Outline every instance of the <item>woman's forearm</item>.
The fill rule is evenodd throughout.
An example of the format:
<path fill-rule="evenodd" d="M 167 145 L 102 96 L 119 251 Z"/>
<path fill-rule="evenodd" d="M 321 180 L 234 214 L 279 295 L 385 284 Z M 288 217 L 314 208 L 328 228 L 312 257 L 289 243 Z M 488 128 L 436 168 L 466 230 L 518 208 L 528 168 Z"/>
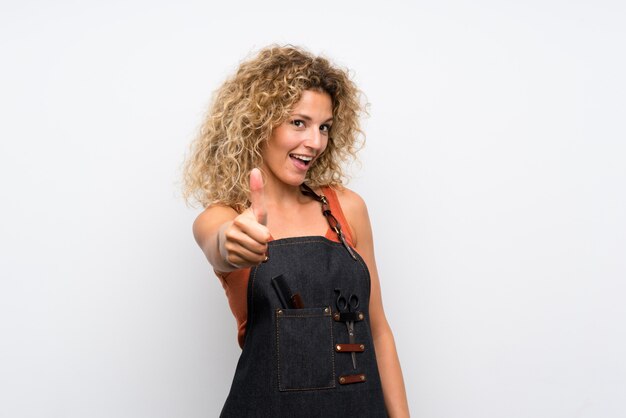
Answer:
<path fill-rule="evenodd" d="M 377 362 L 383 388 L 383 393 L 386 407 L 390 418 L 404 418 L 410 416 L 403 377 L 396 349 L 394 338 L 390 328 L 387 326 L 385 330 L 374 336 L 374 342 L 376 353 Z"/>

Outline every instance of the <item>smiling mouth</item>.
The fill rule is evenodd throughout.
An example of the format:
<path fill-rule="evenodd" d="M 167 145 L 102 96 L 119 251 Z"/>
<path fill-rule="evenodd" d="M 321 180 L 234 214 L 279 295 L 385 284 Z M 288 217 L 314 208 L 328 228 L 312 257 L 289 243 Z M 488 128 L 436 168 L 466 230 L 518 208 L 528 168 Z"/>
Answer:
<path fill-rule="evenodd" d="M 306 166 L 308 166 L 311 162 L 313 159 L 313 157 L 312 156 L 308 156 L 296 154 L 289 154 L 290 157 L 301 162 Z"/>

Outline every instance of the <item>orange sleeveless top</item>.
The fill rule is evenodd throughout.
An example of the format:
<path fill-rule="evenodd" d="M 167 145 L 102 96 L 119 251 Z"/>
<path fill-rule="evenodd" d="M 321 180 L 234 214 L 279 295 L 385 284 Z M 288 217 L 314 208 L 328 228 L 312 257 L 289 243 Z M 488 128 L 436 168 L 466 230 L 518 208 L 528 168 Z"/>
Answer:
<path fill-rule="evenodd" d="M 223 287 L 231 310 L 236 320 L 238 331 L 238 342 L 240 347 L 243 348 L 245 337 L 245 332 L 247 321 L 247 290 L 249 277 L 251 268 L 245 268 L 226 273 L 221 273 L 215 272 Z M 335 191 L 329 187 L 323 187 L 321 191 L 328 201 L 332 213 L 337 219 L 341 225 L 344 237 L 350 246 L 354 248 L 354 244 L 351 231 L 348 223 L 345 218 Z M 329 227 L 325 235 L 326 238 L 332 241 L 340 242 L 335 232 Z"/>

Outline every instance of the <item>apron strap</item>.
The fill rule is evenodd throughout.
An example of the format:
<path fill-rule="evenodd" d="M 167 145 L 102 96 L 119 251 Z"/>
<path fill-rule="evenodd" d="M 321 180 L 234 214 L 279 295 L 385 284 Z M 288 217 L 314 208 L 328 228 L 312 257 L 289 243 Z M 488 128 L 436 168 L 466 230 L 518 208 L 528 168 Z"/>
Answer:
<path fill-rule="evenodd" d="M 302 182 L 301 186 L 301 190 L 302 194 L 306 195 L 321 203 L 323 216 L 324 214 L 330 227 L 337 235 L 342 244 L 346 248 L 350 255 L 354 260 L 357 260 L 353 250 L 349 245 L 345 239 L 339 222 L 335 216 L 331 213 L 330 206 L 327 199 L 324 195 L 319 195 L 312 190 L 309 186 Z"/>

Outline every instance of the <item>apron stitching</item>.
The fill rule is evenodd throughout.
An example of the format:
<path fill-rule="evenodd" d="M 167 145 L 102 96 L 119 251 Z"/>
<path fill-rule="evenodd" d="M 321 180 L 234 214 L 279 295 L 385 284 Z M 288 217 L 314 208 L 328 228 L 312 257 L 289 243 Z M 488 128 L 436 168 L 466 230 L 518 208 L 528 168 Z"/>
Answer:
<path fill-rule="evenodd" d="M 332 347 L 334 347 L 335 342 L 333 332 L 333 328 L 334 328 L 331 317 L 329 317 L 329 318 L 331 322 L 330 326 L 331 342 L 331 346 L 332 370 L 332 387 L 333 389 L 336 385 L 335 380 L 336 380 L 335 361 L 335 353 Z"/>
<path fill-rule="evenodd" d="M 280 373 L 280 347 L 279 340 L 280 328 L 278 325 L 278 319 L 275 314 L 276 332 L 276 341 L 277 347 L 276 345 L 277 361 L 277 368 L 278 376 L 277 374 L 278 383 L 278 387 L 279 391 L 281 390 Z"/>
<path fill-rule="evenodd" d="M 319 238 L 315 237 L 309 239 L 305 241 L 291 242 L 280 242 L 272 241 L 272 246 L 276 247 L 279 246 L 288 246 L 297 245 L 305 243 L 321 243 L 331 247 L 342 246 L 342 244 L 338 242 L 332 241 L 327 238 L 319 236 Z M 363 270 L 366 274 L 368 285 L 367 284 L 368 294 L 368 299 L 371 294 L 371 277 L 367 266 L 362 259 L 362 257 L 356 252 L 358 256 L 356 259 Z M 283 238 L 281 239 L 303 238 L 305 237 L 289 237 L 287 238 Z"/>
<path fill-rule="evenodd" d="M 323 238 L 317 239 L 313 238 L 306 241 L 292 242 L 286 242 L 282 243 L 280 242 L 276 243 L 276 241 L 270 241 L 272 242 L 272 246 L 279 246 L 296 245 L 304 243 L 322 243 L 329 246 L 341 246 L 341 243 L 335 242 L 322 237 Z M 299 238 L 297 237 L 291 237 L 288 239 L 295 238 Z M 282 239 L 286 239 L 288 238 L 284 238 Z"/>
<path fill-rule="evenodd" d="M 335 354 L 332 348 L 334 345 L 334 340 L 332 318 L 330 315 L 324 315 L 331 322 L 330 326 L 331 346 L 330 344 L 331 349 L 332 379 L 332 384 L 329 386 L 306 388 L 281 389 L 280 372 L 280 328 L 278 324 L 279 319 L 275 312 L 274 319 L 275 317 L 276 336 L 277 370 L 278 390 L 283 392 L 290 391 L 303 391 L 320 390 L 331 389 L 336 387 L 335 379 L 336 375 L 335 366 Z M 284 315 L 283 317 L 320 317 L 317 315 L 288 316 Z"/>
<path fill-rule="evenodd" d="M 253 322 L 253 315 L 252 315 L 254 308 L 254 286 L 256 275 L 258 268 L 258 266 L 252 269 L 249 280 L 247 296 L 247 318 L 245 334 L 244 341 L 244 346 L 242 347 L 242 351 L 245 349 L 248 339 L 249 334 L 252 328 Z"/>

